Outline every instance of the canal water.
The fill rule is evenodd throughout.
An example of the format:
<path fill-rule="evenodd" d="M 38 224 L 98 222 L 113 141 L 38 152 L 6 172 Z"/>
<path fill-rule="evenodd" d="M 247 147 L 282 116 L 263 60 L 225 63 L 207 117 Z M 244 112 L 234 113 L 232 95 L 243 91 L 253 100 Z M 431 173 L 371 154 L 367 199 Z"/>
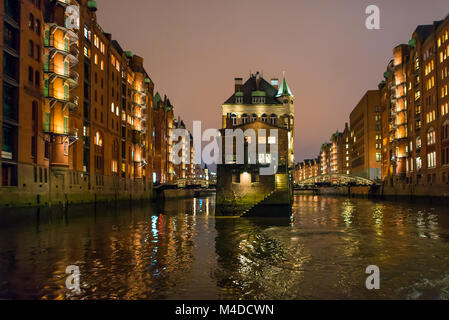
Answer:
<path fill-rule="evenodd" d="M 443 206 L 301 195 L 295 196 L 293 219 L 289 220 L 214 218 L 214 196 L 166 202 L 162 207 L 145 204 L 124 205 L 108 207 L 94 206 L 74 207 L 67 210 L 51 209 L 8 210 L 0 212 L 0 299 L 449 299 L 449 209 Z M 368 291 L 365 286 L 365 268 L 373 264 L 380 268 L 380 290 Z M 66 287 L 66 268 L 70 265 L 78 266 L 80 271 L 80 293 L 71 292 Z"/>

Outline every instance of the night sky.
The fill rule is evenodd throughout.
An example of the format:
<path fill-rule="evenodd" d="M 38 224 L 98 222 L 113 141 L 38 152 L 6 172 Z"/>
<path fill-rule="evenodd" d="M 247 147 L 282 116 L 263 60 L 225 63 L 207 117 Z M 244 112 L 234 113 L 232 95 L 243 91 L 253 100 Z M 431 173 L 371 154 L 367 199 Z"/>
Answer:
<path fill-rule="evenodd" d="M 295 97 L 296 145 L 296 161 L 318 156 L 320 146 L 337 130 L 343 130 L 345 122 L 349 121 L 349 114 L 367 89 L 376 89 L 391 57 L 393 47 L 401 43 L 407 43 L 418 24 L 428 24 L 445 17 L 449 12 L 449 0 L 379 0 L 375 1 L 353 0 L 191 0 L 98 0 L 98 21 L 104 30 L 112 34 L 125 50 L 130 50 L 144 58 L 146 70 L 156 85 L 156 90 L 168 96 L 175 107 L 175 115 L 181 117 L 190 129 L 194 120 L 202 120 L 203 128 L 221 128 L 221 104 L 233 93 L 234 77 L 248 78 L 250 72 L 261 71 L 268 82 L 272 77 L 281 78 L 284 70 L 289 85 Z M 379 6 L 381 30 L 366 30 L 365 25 L 365 8 L 372 4 Z"/>

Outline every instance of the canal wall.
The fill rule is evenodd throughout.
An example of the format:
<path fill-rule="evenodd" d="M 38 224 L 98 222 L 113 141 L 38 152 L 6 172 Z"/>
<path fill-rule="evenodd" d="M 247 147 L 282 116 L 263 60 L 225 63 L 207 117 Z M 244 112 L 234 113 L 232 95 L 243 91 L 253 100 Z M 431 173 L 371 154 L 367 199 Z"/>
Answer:
<path fill-rule="evenodd" d="M 393 186 L 386 184 L 382 187 L 382 192 L 381 192 L 384 197 L 398 197 L 427 198 L 431 197 L 436 198 L 449 199 L 449 185 L 431 185 L 433 184 L 425 185 L 417 185 L 402 183 L 402 184 L 398 183 Z"/>
<path fill-rule="evenodd" d="M 168 200 L 169 199 L 191 198 L 194 197 L 195 193 L 195 190 L 193 189 L 167 189 L 162 191 L 164 199 Z"/>
<path fill-rule="evenodd" d="M 342 196 L 348 197 L 361 197 L 365 198 L 372 197 L 379 197 L 380 193 L 378 189 L 373 188 L 369 186 L 351 186 L 350 188 L 346 186 L 337 186 L 333 187 L 321 187 L 314 190 L 304 190 L 294 191 L 298 194 L 315 195 Z"/>
<path fill-rule="evenodd" d="M 65 175 L 60 177 L 49 177 L 41 183 L 28 185 L 26 184 L 14 187 L 0 187 L 0 208 L 33 207 L 41 207 L 59 205 L 64 205 L 90 203 L 96 203 L 120 201 L 155 200 L 152 183 L 146 183 L 142 181 L 120 180 L 109 177 L 105 177 L 101 180 L 94 181 L 96 185 L 91 185 L 88 179 L 69 178 Z"/>

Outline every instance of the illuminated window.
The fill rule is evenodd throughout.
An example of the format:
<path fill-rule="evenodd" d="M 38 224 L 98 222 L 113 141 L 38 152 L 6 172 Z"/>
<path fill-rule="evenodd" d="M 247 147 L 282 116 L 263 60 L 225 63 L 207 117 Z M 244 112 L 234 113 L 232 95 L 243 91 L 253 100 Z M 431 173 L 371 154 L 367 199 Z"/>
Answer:
<path fill-rule="evenodd" d="M 430 129 L 429 130 L 427 134 L 427 145 L 431 145 L 435 144 L 436 140 L 436 134 L 434 129 L 432 128 Z"/>
<path fill-rule="evenodd" d="M 94 56 L 94 63 L 97 64 L 98 64 L 98 56 L 96 53 Z"/>
<path fill-rule="evenodd" d="M 99 132 L 96 132 L 94 141 L 95 145 L 102 147 L 103 143 L 102 139 Z"/>
<path fill-rule="evenodd" d="M 268 139 L 268 144 L 275 144 L 276 142 L 276 137 L 273 136 L 269 136 Z"/>
<path fill-rule="evenodd" d="M 436 166 L 436 151 L 427 154 L 427 167 L 430 168 L 435 168 Z"/>
<path fill-rule="evenodd" d="M 105 61 L 101 60 L 100 65 L 101 70 L 103 71 L 104 69 L 104 62 Z"/>
<path fill-rule="evenodd" d="M 376 162 L 381 162 L 381 153 L 376 153 Z"/>
<path fill-rule="evenodd" d="M 114 113 L 115 111 L 115 107 L 113 102 L 111 105 L 111 112 Z"/>
<path fill-rule="evenodd" d="M 97 35 L 94 35 L 94 43 L 95 47 L 99 48 L 99 39 Z"/>

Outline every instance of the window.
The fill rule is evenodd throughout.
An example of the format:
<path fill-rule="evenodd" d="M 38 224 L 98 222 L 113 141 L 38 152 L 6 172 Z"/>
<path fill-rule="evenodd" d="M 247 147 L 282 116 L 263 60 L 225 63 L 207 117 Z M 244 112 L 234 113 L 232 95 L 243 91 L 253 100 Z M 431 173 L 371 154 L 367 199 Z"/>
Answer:
<path fill-rule="evenodd" d="M 248 115 L 247 114 L 243 114 L 241 120 L 242 118 L 242 124 L 244 124 L 248 123 Z"/>
<path fill-rule="evenodd" d="M 36 61 L 40 62 L 41 58 L 41 48 L 38 44 L 36 47 Z"/>
<path fill-rule="evenodd" d="M 94 62 L 97 66 L 98 62 L 98 56 L 96 53 L 94 56 Z"/>
<path fill-rule="evenodd" d="M 274 136 L 269 136 L 268 139 L 268 144 L 275 144 L 276 142 L 276 137 Z"/>
<path fill-rule="evenodd" d="M 232 114 L 231 116 L 232 122 L 233 125 L 237 125 L 237 118 L 236 114 Z"/>
<path fill-rule="evenodd" d="M 33 14 L 30 14 L 29 17 L 29 27 L 32 31 L 34 28 L 34 18 Z"/>
<path fill-rule="evenodd" d="M 267 123 L 268 119 L 266 114 L 263 114 L 261 118 L 262 122 L 263 122 Z"/>
<path fill-rule="evenodd" d="M 417 157 L 416 160 L 416 166 L 417 170 L 421 170 L 422 166 L 422 162 L 421 157 Z"/>
<path fill-rule="evenodd" d="M 278 121 L 277 115 L 275 114 L 271 114 L 270 119 L 271 124 L 275 126 L 277 125 Z"/>
<path fill-rule="evenodd" d="M 235 103 L 238 104 L 242 104 L 243 102 L 243 97 L 241 96 L 236 96 L 235 99 Z"/>
<path fill-rule="evenodd" d="M 34 42 L 31 40 L 29 40 L 29 42 L 28 55 L 33 58 L 34 58 Z"/>
<path fill-rule="evenodd" d="M 99 40 L 98 36 L 94 34 L 94 43 L 95 47 L 99 48 Z"/>
<path fill-rule="evenodd" d="M 251 121 L 253 122 L 257 120 L 257 114 L 252 114 L 251 117 Z"/>
<path fill-rule="evenodd" d="M 34 77 L 34 71 L 32 67 L 30 67 L 32 66 L 28 67 L 28 81 L 31 83 L 33 83 Z"/>
<path fill-rule="evenodd" d="M 41 23 L 39 19 L 36 19 L 36 26 L 35 30 L 38 35 L 42 34 L 41 33 Z"/>
<path fill-rule="evenodd" d="M 436 140 L 436 134 L 434 129 L 432 128 L 430 129 L 429 130 L 427 134 L 427 145 L 431 145 L 435 144 Z"/>
<path fill-rule="evenodd" d="M 376 153 L 376 162 L 381 162 L 381 153 Z"/>
<path fill-rule="evenodd" d="M 435 168 L 436 166 L 436 151 L 427 154 L 427 167 L 430 168 Z"/>
<path fill-rule="evenodd" d="M 40 88 L 40 73 L 41 72 L 37 71 L 35 73 L 35 84 L 36 88 Z"/>
<path fill-rule="evenodd" d="M 88 26 L 86 24 L 84 27 L 84 37 L 89 41 L 91 41 L 91 32 Z"/>

